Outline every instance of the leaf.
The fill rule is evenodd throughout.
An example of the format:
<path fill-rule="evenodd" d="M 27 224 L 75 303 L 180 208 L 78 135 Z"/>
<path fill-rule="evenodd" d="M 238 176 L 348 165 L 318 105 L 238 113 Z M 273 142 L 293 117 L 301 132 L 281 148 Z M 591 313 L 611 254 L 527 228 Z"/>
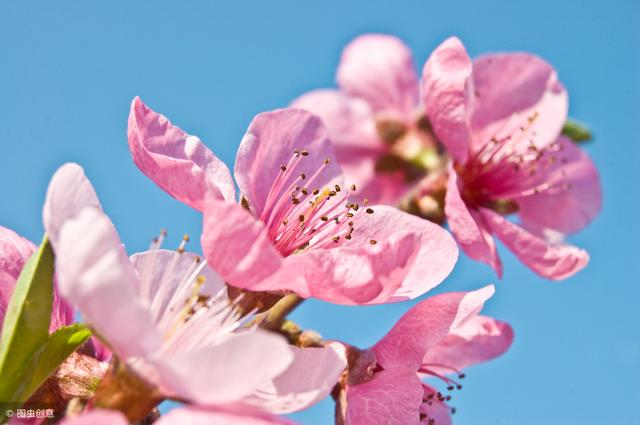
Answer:
<path fill-rule="evenodd" d="M 562 134 L 568 137 L 576 143 L 580 143 L 588 141 L 592 139 L 592 134 L 587 126 L 577 121 L 570 119 L 568 119 L 563 128 Z"/>
<path fill-rule="evenodd" d="M 92 335 L 91 330 L 84 324 L 80 323 L 58 328 L 49 338 L 45 344 L 34 354 L 25 373 L 22 385 L 18 389 L 16 396 L 20 401 L 26 401 L 65 360 L 71 354 Z"/>
<path fill-rule="evenodd" d="M 0 400 L 7 402 L 17 402 L 24 401 L 15 398 L 16 391 L 22 382 L 23 376 L 29 365 L 28 360 L 49 340 L 49 326 L 51 317 L 53 298 L 54 255 L 46 235 L 41 245 L 26 263 L 17 281 L 7 309 L 0 337 Z"/>

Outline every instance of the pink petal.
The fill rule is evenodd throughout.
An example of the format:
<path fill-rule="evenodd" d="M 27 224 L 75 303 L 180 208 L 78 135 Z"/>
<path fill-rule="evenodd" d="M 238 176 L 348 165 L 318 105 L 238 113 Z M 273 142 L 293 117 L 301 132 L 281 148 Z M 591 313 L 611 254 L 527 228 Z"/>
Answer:
<path fill-rule="evenodd" d="M 412 55 L 410 49 L 399 39 L 390 35 L 374 34 L 367 34 L 356 38 L 344 49 L 337 72 L 337 81 L 342 90 L 353 96 L 362 98 L 367 101 L 376 112 L 387 112 L 396 113 L 406 118 L 410 118 L 417 105 L 419 91 L 418 82 Z"/>
<path fill-rule="evenodd" d="M 390 261 L 377 257 L 372 263 L 377 274 L 388 274 L 392 271 L 402 277 L 394 291 L 383 291 L 383 296 L 376 299 L 375 303 L 397 302 L 418 297 L 441 283 L 451 272 L 458 258 L 458 250 L 455 242 L 449 233 L 440 226 L 387 206 L 371 206 L 374 212 L 358 223 L 351 239 L 344 244 L 345 247 L 375 248 L 381 243 L 388 242 L 393 249 L 389 250 L 380 249 L 386 256 L 394 252 Z M 404 251 L 411 256 L 406 266 L 402 267 Z M 384 285 L 386 289 L 392 286 L 390 282 Z M 372 240 L 377 241 L 375 245 L 369 244 Z"/>
<path fill-rule="evenodd" d="M 327 396 L 336 384 L 347 364 L 345 359 L 337 350 L 330 346 L 322 348 L 299 348 L 292 345 L 290 348 L 295 356 L 293 362 L 286 371 L 271 381 L 263 384 L 249 397 L 244 399 L 244 403 L 249 403 L 267 411 L 278 414 L 290 413 L 304 409 L 316 403 Z"/>
<path fill-rule="evenodd" d="M 201 242 L 206 259 L 213 269 L 219 273 L 225 281 L 236 287 L 259 291 L 285 289 L 293 290 L 303 296 L 308 296 L 308 290 L 306 284 L 302 278 L 293 276 L 286 278 L 281 274 L 287 272 L 283 267 L 284 257 L 276 250 L 268 236 L 263 223 L 256 219 L 245 209 L 239 205 L 217 200 L 209 200 L 205 208 L 203 230 Z"/>
<path fill-rule="evenodd" d="M 338 246 L 321 249 L 310 249 L 298 255 L 293 255 L 285 260 L 287 266 L 295 269 L 297 273 L 305 276 L 312 296 L 330 302 L 342 304 L 375 304 L 401 301 L 418 297 L 442 282 L 451 271 L 457 259 L 458 252 L 455 242 L 448 233 L 439 226 L 387 206 L 373 206 L 374 213 L 366 215 L 357 223 L 351 240 L 341 242 Z"/>
<path fill-rule="evenodd" d="M 148 108 L 138 96 L 132 101 L 128 127 L 128 137 L 130 150 L 135 163 L 142 172 L 173 197 L 198 210 L 203 210 L 205 197 L 209 196 L 232 201 L 235 197 L 235 186 L 227 166 L 208 149 L 199 138 L 188 134 L 174 125 L 165 117 Z"/>
<path fill-rule="evenodd" d="M 502 264 L 496 250 L 496 245 L 484 220 L 481 215 L 467 207 L 461 196 L 459 186 L 457 173 L 450 167 L 449 177 L 445 199 L 445 212 L 450 229 L 462 249 L 467 255 L 475 260 L 483 262 L 490 265 L 500 277 L 502 274 Z"/>
<path fill-rule="evenodd" d="M 302 172 L 310 176 L 323 166 L 326 159 L 331 160 L 314 184 L 318 187 L 322 187 L 341 175 L 341 170 L 337 163 L 331 142 L 328 137 L 327 132 L 320 118 L 304 110 L 289 108 L 263 113 L 256 116 L 251 123 L 240 145 L 237 155 L 235 167 L 235 176 L 242 194 L 249 202 L 252 211 L 255 215 L 267 219 L 271 210 L 265 211 L 265 205 L 270 191 L 276 199 L 287 195 L 290 187 Z M 301 157 L 298 165 L 287 170 L 288 177 L 273 188 L 277 176 L 282 173 L 281 166 L 287 165 L 294 155 L 294 151 L 308 150 L 309 156 Z"/>
<path fill-rule="evenodd" d="M 60 293 L 69 301 L 80 310 L 84 318 L 114 350 L 121 357 L 144 357 L 158 350 L 160 338 L 156 332 L 150 315 L 138 298 L 135 292 L 138 278 L 109 219 L 98 209 L 87 207 L 65 222 L 60 231 L 56 254 L 56 267 Z"/>
<path fill-rule="evenodd" d="M 15 286 L 17 280 L 26 262 L 37 248 L 29 241 L 9 229 L 0 226 L 0 329 L 1 329 L 5 313 Z M 63 300 L 59 296 L 56 284 L 54 282 L 54 296 L 50 328 L 52 332 L 61 326 L 67 325 L 73 323 L 73 309 Z"/>
<path fill-rule="evenodd" d="M 521 118 L 514 123 L 517 128 L 527 124 L 527 118 L 537 114 L 534 124 L 535 130 L 534 142 L 539 146 L 550 144 L 558 137 L 567 117 L 568 102 L 566 90 L 558 80 L 555 70 L 545 61 L 534 55 L 523 53 L 488 54 L 473 61 L 473 75 L 475 94 L 474 113 L 471 121 L 474 129 L 478 130 L 492 127 L 483 132 L 488 135 L 509 121 L 514 122 L 513 114 Z M 491 137 L 485 137 L 483 141 L 473 141 L 481 143 L 488 141 Z M 527 138 L 526 143 L 531 142 Z"/>
<path fill-rule="evenodd" d="M 0 330 L 3 319 L 17 280 L 26 262 L 35 251 L 36 247 L 29 241 L 7 228 L 0 226 Z"/>
<path fill-rule="evenodd" d="M 216 345 L 172 353 L 159 353 L 154 363 L 159 374 L 162 386 L 168 394 L 174 394 L 182 398 L 205 404 L 226 403 L 238 400 L 250 394 L 264 382 L 270 380 L 283 373 L 293 360 L 293 355 L 288 345 L 281 336 L 264 331 L 257 330 L 248 332 L 231 334 Z"/>
<path fill-rule="evenodd" d="M 420 381 L 415 371 L 385 370 L 375 374 L 371 381 L 357 385 L 347 386 L 347 408 L 345 425 L 419 425 L 419 410 L 422 400 L 423 392 Z"/>
<path fill-rule="evenodd" d="M 540 164 L 550 164 L 545 171 L 544 182 L 550 188 L 546 190 L 540 190 L 529 196 L 518 198 L 519 214 L 523 222 L 532 223 L 539 226 L 556 230 L 566 234 L 579 231 L 592 221 L 602 208 L 602 192 L 599 175 L 595 165 L 586 153 L 565 137 L 560 137 L 557 142 L 561 148 L 560 152 L 543 155 L 540 160 Z M 553 162 L 550 161 L 553 156 Z"/>
<path fill-rule="evenodd" d="M 356 184 L 357 190 L 355 197 L 359 200 L 368 199 L 371 203 L 394 204 L 407 192 L 407 185 L 403 173 L 380 173 L 376 171 L 376 164 L 379 158 L 388 151 L 388 147 L 382 143 L 377 133 L 374 116 L 370 106 L 360 98 L 354 98 L 335 90 L 317 90 L 308 93 L 295 100 L 291 106 L 307 110 L 319 116 L 323 121 L 333 142 L 337 159 L 344 172 L 345 180 L 349 185 Z"/>
<path fill-rule="evenodd" d="M 473 98 L 472 63 L 462 43 L 458 38 L 453 37 L 444 41 L 431 55 L 423 67 L 423 88 L 422 95 L 426 113 L 432 124 L 435 132 L 455 161 L 463 164 L 468 157 L 471 141 L 469 119 L 471 115 Z"/>
<path fill-rule="evenodd" d="M 509 324 L 489 317 L 477 315 L 469 318 L 459 326 L 451 331 L 449 335 L 437 345 L 427 352 L 423 360 L 423 365 L 436 373 L 447 374 L 452 373 L 451 369 L 441 368 L 435 365 L 441 365 L 460 370 L 472 365 L 488 361 L 505 353 L 512 344 L 514 336 L 513 330 Z"/>
<path fill-rule="evenodd" d="M 392 329 L 373 348 L 379 362 L 384 369 L 395 368 L 417 371 L 425 354 L 444 340 L 447 335 L 465 320 L 480 311 L 485 301 L 493 295 L 494 287 L 490 285 L 475 291 L 467 292 L 446 293 L 429 298 L 417 304 L 404 314 Z"/>
<path fill-rule="evenodd" d="M 560 280 L 568 278 L 585 267 L 589 260 L 589 256 L 586 251 L 569 245 L 554 245 L 516 225 L 493 211 L 486 209 L 481 209 L 481 213 L 492 230 L 498 237 L 524 264 L 543 277 L 554 280 Z"/>
<path fill-rule="evenodd" d="M 354 162 L 355 158 L 340 158 L 340 148 L 346 147 L 368 149 L 373 153 L 378 152 L 384 147 L 376 132 L 374 114 L 369 104 L 361 99 L 351 97 L 336 90 L 325 89 L 308 92 L 293 101 L 291 107 L 306 110 L 320 117 L 327 129 L 329 136 L 334 143 L 334 147 L 339 160 L 342 164 L 346 159 Z"/>
<path fill-rule="evenodd" d="M 158 425 L 295 425 L 295 423 L 286 419 L 277 417 L 266 413 L 257 411 L 253 408 L 236 404 L 232 405 L 203 407 L 191 407 L 175 409 L 162 416 L 155 424 Z"/>
<path fill-rule="evenodd" d="M 97 409 L 73 418 L 68 418 L 59 423 L 62 425 L 127 425 L 130 423 L 127 419 L 121 412 L 113 410 L 105 410 Z"/>
<path fill-rule="evenodd" d="M 215 296 L 225 290 L 225 283 L 214 271 L 203 262 L 201 257 L 193 253 L 164 250 L 151 250 L 132 255 L 130 259 L 136 270 L 139 280 L 135 288 L 138 296 L 150 311 L 155 322 L 163 333 L 170 329 L 163 329 L 160 323 L 165 324 L 168 318 L 173 317 L 176 311 L 183 309 L 185 300 L 192 296 L 194 283 L 198 275 L 204 279 L 204 283 L 200 290 L 201 295 Z M 168 327 L 176 323 L 167 323 Z"/>
<path fill-rule="evenodd" d="M 48 187 L 45 204 L 43 208 L 43 220 L 45 229 L 52 244 L 55 251 L 60 230 L 63 224 L 69 219 L 76 217 L 81 210 L 86 207 L 93 207 L 101 210 L 101 206 L 94 189 L 90 182 L 85 175 L 83 169 L 78 165 L 74 163 L 67 163 L 62 166 L 56 171 L 51 180 Z"/>

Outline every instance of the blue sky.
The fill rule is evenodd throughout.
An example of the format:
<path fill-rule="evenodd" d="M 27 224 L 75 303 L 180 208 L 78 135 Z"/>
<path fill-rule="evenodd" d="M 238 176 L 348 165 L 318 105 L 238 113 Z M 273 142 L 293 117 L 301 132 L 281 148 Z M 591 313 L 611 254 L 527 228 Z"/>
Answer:
<path fill-rule="evenodd" d="M 223 160 L 232 165 L 240 138 L 255 113 L 280 107 L 304 91 L 332 85 L 341 47 L 356 35 L 367 32 L 393 33 L 404 39 L 413 50 L 420 67 L 434 46 L 452 34 L 462 38 L 471 54 L 503 50 L 526 50 L 539 54 L 555 65 L 570 94 L 572 116 L 591 124 L 597 140 L 586 147 L 601 170 L 605 196 L 604 211 L 588 229 L 571 239 L 574 243 L 589 250 L 593 260 L 584 272 L 558 284 L 541 280 L 502 249 L 506 272 L 485 312 L 511 322 L 517 332 L 513 349 L 498 361 L 470 369 L 464 390 L 456 397 L 456 424 L 476 425 L 593 424 L 626 425 L 640 423 L 640 299 L 637 213 L 639 206 L 639 96 L 640 8 L 634 0 L 608 2 L 539 0 L 535 2 L 459 1 L 329 1 L 317 2 L 279 1 L 175 2 L 163 1 L 57 2 L 7 0 L 0 5 L 0 223 L 36 241 L 42 236 L 41 207 L 49 177 L 62 162 L 76 161 L 85 168 L 130 252 L 143 249 L 161 227 L 169 230 L 169 245 L 176 245 L 183 232 L 198 236 L 201 224 L 200 215 L 166 195 L 138 171 L 130 159 L 126 142 L 126 121 L 130 99 L 137 95 L 186 130 L 201 137 Z M 309 301 L 293 315 L 296 320 L 330 338 L 343 339 L 365 348 L 384 334 L 411 303 L 369 308 L 347 308 Z M 434 292 L 476 288 L 497 280 L 488 268 L 462 257 L 453 275 Z M 304 425 L 329 424 L 333 404 L 327 401 L 295 416 Z"/>

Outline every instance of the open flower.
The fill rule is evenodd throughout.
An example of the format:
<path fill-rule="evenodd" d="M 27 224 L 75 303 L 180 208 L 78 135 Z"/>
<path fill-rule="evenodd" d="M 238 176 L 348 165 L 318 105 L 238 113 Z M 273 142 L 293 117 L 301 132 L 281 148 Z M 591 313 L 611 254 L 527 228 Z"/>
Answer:
<path fill-rule="evenodd" d="M 154 422 L 157 425 L 273 425 L 296 425 L 291 421 L 239 406 L 227 406 L 223 408 L 219 407 L 191 407 L 174 409 Z M 130 423 L 124 415 L 118 411 L 97 409 L 74 418 L 64 420 L 61 425 L 129 425 Z"/>
<path fill-rule="evenodd" d="M 45 211 L 45 225 L 54 245 L 59 283 L 61 294 L 80 310 L 84 318 L 123 363 L 145 381 L 151 396 L 160 399 L 167 397 L 207 404 L 220 404 L 236 402 L 245 398 L 252 404 L 278 410 L 290 411 L 304 407 L 327 395 L 334 383 L 315 380 L 313 371 L 308 370 L 310 363 L 327 371 L 326 379 L 336 381 L 345 364 L 330 348 L 292 351 L 281 336 L 243 325 L 248 319 L 241 320 L 228 300 L 224 281 L 198 256 L 184 251 L 183 247 L 175 251 L 156 249 L 136 254 L 128 258 L 113 225 L 103 212 L 92 188 L 79 165 L 67 164 L 59 169 L 50 183 Z M 298 384 L 291 383 L 290 365 L 297 367 Z"/>
<path fill-rule="evenodd" d="M 378 34 L 368 34 L 357 37 L 344 49 L 337 72 L 339 90 L 325 89 L 312 91 L 295 100 L 292 106 L 309 110 L 322 118 L 336 147 L 337 158 L 349 179 L 362 187 L 360 195 L 378 203 L 395 204 L 429 169 L 440 166 L 437 160 L 437 143 L 420 104 L 420 93 L 418 77 L 410 49 L 400 40 L 394 36 Z"/>
<path fill-rule="evenodd" d="M 20 236 L 11 230 L 4 227 L 0 226 L 0 331 L 2 326 L 7 309 L 10 300 L 17 280 L 26 262 L 36 250 L 35 244 Z M 50 327 L 51 333 L 62 326 L 70 325 L 73 321 L 73 309 L 64 300 L 60 298 L 56 284 L 54 282 L 54 295 Z"/>
<path fill-rule="evenodd" d="M 319 118 L 303 110 L 286 109 L 260 114 L 252 122 L 239 147 L 235 167 L 235 177 L 241 192 L 239 204 L 235 200 L 234 185 L 228 170 L 198 138 L 187 134 L 135 98 L 132 104 L 128 131 L 130 148 L 135 162 L 142 171 L 172 196 L 204 212 L 203 249 L 208 263 L 231 285 L 256 291 L 292 291 L 303 297 L 316 297 L 330 302 L 346 304 L 371 304 L 397 301 L 417 297 L 440 283 L 450 272 L 457 258 L 457 249 L 451 236 L 438 226 L 388 207 L 354 203 L 351 198 L 357 187 L 344 183 L 340 167 L 336 163 L 332 145 Z"/>
<path fill-rule="evenodd" d="M 491 265 L 500 276 L 502 269 L 493 235 L 497 236 L 523 263 L 542 276 L 552 279 L 563 279 L 577 272 L 587 264 L 589 257 L 585 251 L 562 243 L 562 235 L 576 232 L 588 224 L 601 210 L 602 195 L 597 170 L 589 157 L 566 138 L 560 135 L 567 116 L 568 103 L 567 94 L 552 67 L 540 58 L 523 53 L 485 55 L 472 62 L 459 39 L 450 37 L 435 50 L 425 65 L 423 73 L 423 103 L 435 132 L 453 158 L 445 202 L 445 212 L 452 232 L 462 248 L 470 257 Z M 516 212 L 521 222 L 517 225 L 504 216 Z"/>
<path fill-rule="evenodd" d="M 428 378 L 436 378 L 444 383 L 448 391 L 461 388 L 459 381 L 448 376 L 453 373 L 458 379 L 465 378 L 460 369 L 497 357 L 509 348 L 513 339 L 513 331 L 508 324 L 478 314 L 486 300 L 495 292 L 491 285 L 479 290 L 470 292 L 447 293 L 426 299 L 409 310 L 387 334 L 373 348 L 363 351 L 348 347 L 349 367 L 342 383 L 344 390 L 342 404 L 345 425 L 373 425 L 402 424 L 449 425 L 451 409 L 445 404 L 452 397 L 421 380 Z"/>

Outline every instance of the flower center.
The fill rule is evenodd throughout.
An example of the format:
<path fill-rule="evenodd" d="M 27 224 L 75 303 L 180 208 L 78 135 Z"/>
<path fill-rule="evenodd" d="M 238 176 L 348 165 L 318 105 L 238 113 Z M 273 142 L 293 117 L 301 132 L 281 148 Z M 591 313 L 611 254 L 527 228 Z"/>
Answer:
<path fill-rule="evenodd" d="M 543 191 L 547 193 L 558 193 L 571 189 L 567 183 L 550 183 L 547 178 L 549 169 L 568 162 L 568 158 L 561 157 L 563 146 L 556 142 L 540 147 L 535 141 L 537 136 L 534 126 L 540 115 L 535 112 L 527 118 L 525 123 L 508 122 L 500 129 L 496 131 L 492 137 L 473 153 L 465 164 L 455 164 L 454 166 L 463 183 L 462 196 L 465 202 L 472 207 L 485 207 L 504 215 L 518 212 L 517 198 L 536 194 Z"/>
<path fill-rule="evenodd" d="M 352 185 L 345 189 L 338 183 L 319 185 L 319 181 L 326 181 L 323 175 L 331 161 L 328 157 L 310 176 L 304 171 L 305 161 L 311 154 L 305 150 L 295 150 L 288 163 L 280 166 L 280 171 L 271 187 L 260 219 L 267 225 L 268 234 L 275 247 L 286 257 L 301 250 L 315 248 L 330 248 L 345 240 L 351 240 L 358 223 L 367 215 L 375 213 L 373 209 L 366 206 L 366 199 L 363 208 L 357 203 L 351 203 L 348 198 L 356 190 L 356 186 Z M 369 244 L 377 244 L 376 240 L 370 239 Z"/>
<path fill-rule="evenodd" d="M 461 390 L 462 386 L 459 381 L 453 379 L 445 376 L 445 373 L 451 372 L 457 374 L 457 379 L 464 379 L 466 375 L 457 369 L 445 365 L 432 363 L 427 363 L 422 365 L 418 372 L 424 377 L 433 377 L 443 382 L 446 386 L 446 391 L 450 392 L 456 390 Z M 429 407 L 436 403 L 446 403 L 452 400 L 451 394 L 444 394 L 440 391 L 430 385 L 423 383 L 422 385 L 424 396 L 423 394 L 422 407 L 420 410 L 420 422 L 427 425 L 438 425 L 436 419 L 429 417 Z M 455 407 L 451 407 L 451 412 L 453 415 L 456 411 Z"/>
<path fill-rule="evenodd" d="M 416 181 L 430 171 L 438 168 L 441 164 L 442 149 L 433 132 L 428 119 L 423 113 L 415 122 L 408 124 L 393 117 L 381 116 L 376 118 L 376 129 L 379 137 L 388 147 L 388 151 L 377 159 L 376 166 L 376 171 L 383 173 L 403 172 L 404 179 L 408 182 Z"/>

